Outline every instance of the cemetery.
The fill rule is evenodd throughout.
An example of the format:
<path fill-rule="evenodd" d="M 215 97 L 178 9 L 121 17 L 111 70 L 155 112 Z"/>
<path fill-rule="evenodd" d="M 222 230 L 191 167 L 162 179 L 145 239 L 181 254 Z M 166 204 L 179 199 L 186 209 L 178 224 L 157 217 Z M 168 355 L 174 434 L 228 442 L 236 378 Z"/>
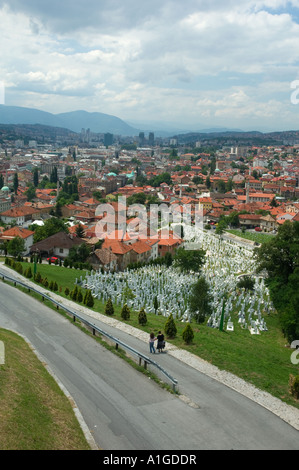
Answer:
<path fill-rule="evenodd" d="M 145 266 L 141 268 L 119 272 L 110 272 L 92 271 L 86 274 L 85 278 L 76 279 L 76 284 L 83 288 L 90 289 L 93 296 L 105 304 L 110 297 L 113 304 L 122 307 L 125 303 L 133 311 L 139 311 L 143 307 L 148 315 L 161 315 L 167 317 L 171 314 L 177 321 L 186 322 L 191 322 L 191 314 L 188 308 L 188 299 L 192 286 L 200 275 L 204 276 L 209 285 L 212 296 L 212 313 L 206 320 L 207 326 L 219 329 L 222 321 L 224 330 L 232 332 L 237 328 L 247 329 L 250 334 L 261 334 L 267 330 L 265 317 L 273 309 L 268 290 L 263 278 L 255 275 L 255 262 L 252 249 L 242 246 L 235 242 L 197 228 L 186 227 L 185 249 L 203 249 L 206 253 L 206 260 L 200 274 L 192 272 L 186 274 L 181 272 L 174 264 L 170 267 L 162 266 Z M 246 274 L 254 278 L 254 290 L 249 290 L 237 287 L 238 281 Z"/>

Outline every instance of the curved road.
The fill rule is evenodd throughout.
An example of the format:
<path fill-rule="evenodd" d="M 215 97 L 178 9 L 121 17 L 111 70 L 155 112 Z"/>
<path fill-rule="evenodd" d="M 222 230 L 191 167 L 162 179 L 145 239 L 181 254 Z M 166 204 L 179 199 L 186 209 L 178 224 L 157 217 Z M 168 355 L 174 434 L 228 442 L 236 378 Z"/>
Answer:
<path fill-rule="evenodd" d="M 180 391 L 191 398 L 191 405 L 164 390 L 86 335 L 56 312 L 9 285 L 0 281 L 0 327 L 14 330 L 27 338 L 74 399 L 82 415 L 98 446 L 106 450 L 170 450 L 265 449 L 299 449 L 299 433 L 295 429 L 262 407 L 227 387 L 166 354 L 154 358 L 179 381 Z M 148 355 L 148 345 L 135 338 L 122 332 L 122 339 L 116 330 L 112 334 Z M 101 325 L 100 320 L 98 325 L 107 331 L 107 325 Z"/>

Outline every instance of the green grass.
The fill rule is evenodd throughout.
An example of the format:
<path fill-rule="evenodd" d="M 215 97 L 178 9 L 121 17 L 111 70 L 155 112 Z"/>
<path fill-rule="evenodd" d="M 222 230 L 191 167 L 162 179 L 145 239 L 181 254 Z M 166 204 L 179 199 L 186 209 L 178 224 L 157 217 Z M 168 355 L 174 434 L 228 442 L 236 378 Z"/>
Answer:
<path fill-rule="evenodd" d="M 191 323 L 195 335 L 192 344 L 186 345 L 181 337 L 185 324 L 181 322 L 176 322 L 177 334 L 174 339 L 167 338 L 167 341 L 200 357 L 221 369 L 229 371 L 259 388 L 268 392 L 299 409 L 299 402 L 292 397 L 289 392 L 289 374 L 298 375 L 298 366 L 291 363 L 290 357 L 293 350 L 286 346 L 287 342 L 281 332 L 277 315 L 273 313 L 264 317 L 268 328 L 268 332 L 263 332 L 259 335 L 251 335 L 248 329 L 244 330 L 240 328 L 237 322 L 237 313 L 231 315 L 235 325 L 234 332 L 221 331 L 208 327 L 204 324 Z M 60 289 L 59 295 L 67 297 L 64 293 L 65 286 L 72 290 L 74 286 L 75 278 L 86 277 L 86 272 L 52 265 L 43 264 L 37 265 L 37 269 L 41 274 L 43 278 L 47 277 L 48 281 L 56 280 Z M 138 312 L 131 312 L 130 318 L 127 323 L 148 333 L 152 331 L 157 332 L 164 329 L 166 318 L 162 316 L 150 314 L 147 315 L 147 324 L 143 327 L 138 324 Z M 104 304 L 96 298 L 93 310 L 104 314 Z M 122 322 L 121 307 L 114 305 L 114 318 Z M 23 263 L 24 267 L 28 267 L 28 263 Z"/>
<path fill-rule="evenodd" d="M 0 329 L 0 340 L 4 342 L 5 348 L 5 364 L 0 365 L 0 450 L 91 450 L 76 418 L 71 404 L 52 377 L 30 348 L 23 338 L 8 330 Z"/>
<path fill-rule="evenodd" d="M 226 230 L 226 232 L 227 232 L 245 239 L 253 241 L 261 244 L 266 242 L 272 239 L 275 235 L 273 234 L 257 232 L 244 232 L 244 233 L 240 230 L 234 229 Z"/>

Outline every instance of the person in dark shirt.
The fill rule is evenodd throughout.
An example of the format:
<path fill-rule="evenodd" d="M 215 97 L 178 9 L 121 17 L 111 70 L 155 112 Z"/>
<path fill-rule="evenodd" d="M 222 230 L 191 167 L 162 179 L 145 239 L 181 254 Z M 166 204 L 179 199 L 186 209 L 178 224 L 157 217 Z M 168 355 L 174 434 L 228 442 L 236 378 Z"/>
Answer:
<path fill-rule="evenodd" d="M 160 330 L 157 336 L 157 348 L 158 352 L 162 352 L 162 351 L 165 346 L 164 340 L 164 336 L 161 332 Z"/>

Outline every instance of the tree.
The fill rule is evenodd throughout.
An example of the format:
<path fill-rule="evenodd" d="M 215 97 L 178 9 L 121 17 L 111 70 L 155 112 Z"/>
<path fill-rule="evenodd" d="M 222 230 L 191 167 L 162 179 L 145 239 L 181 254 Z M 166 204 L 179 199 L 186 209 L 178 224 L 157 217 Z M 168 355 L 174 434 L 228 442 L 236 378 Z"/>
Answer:
<path fill-rule="evenodd" d="M 191 294 L 189 298 L 189 308 L 192 315 L 196 320 L 197 323 L 203 323 L 206 317 L 212 313 L 211 301 L 212 303 L 212 296 L 210 293 L 210 288 L 207 282 L 204 277 L 200 277 L 196 283 L 193 286 L 191 290 Z"/>
<path fill-rule="evenodd" d="M 138 316 L 138 323 L 143 326 L 147 323 L 147 318 L 146 313 L 144 309 L 145 308 L 142 308 L 139 313 Z"/>
<path fill-rule="evenodd" d="M 36 168 L 38 167 L 34 168 L 33 173 L 33 183 L 34 187 L 37 187 L 39 183 L 39 177 L 38 168 Z"/>
<path fill-rule="evenodd" d="M 224 181 L 223 180 L 219 180 L 218 183 L 218 192 L 223 193 L 225 193 L 226 189 L 226 186 Z"/>
<path fill-rule="evenodd" d="M 94 300 L 90 290 L 88 289 L 84 297 L 83 302 L 86 306 L 92 308 L 94 305 Z"/>
<path fill-rule="evenodd" d="M 34 186 L 31 184 L 29 184 L 29 186 L 25 193 L 27 197 L 27 201 L 31 201 L 35 198 L 36 194 L 35 186 Z"/>
<path fill-rule="evenodd" d="M 128 306 L 126 305 L 128 304 L 124 304 L 124 305 L 121 311 L 121 318 L 124 320 L 128 320 L 130 317 L 130 310 Z"/>
<path fill-rule="evenodd" d="M 18 174 L 16 173 L 14 173 L 13 184 L 13 186 L 15 194 L 17 194 L 19 182 L 18 181 Z"/>
<path fill-rule="evenodd" d="M 272 302 L 278 313 L 281 326 L 283 333 L 290 343 L 299 338 L 299 294 L 298 290 L 299 280 L 299 222 L 285 221 L 283 225 L 279 227 L 277 235 L 267 243 L 262 244 L 259 248 L 255 249 L 255 253 L 257 262 L 257 272 L 265 271 L 267 275 L 266 283 L 268 286 Z"/>
<path fill-rule="evenodd" d="M 165 324 L 164 331 L 165 329 L 165 333 L 169 338 L 173 338 L 176 336 L 177 330 L 172 314 L 170 314 Z"/>
<path fill-rule="evenodd" d="M 112 316 L 114 313 L 114 309 L 113 304 L 111 299 L 110 297 L 107 301 L 106 305 L 105 306 L 105 314 L 109 316 Z"/>
<path fill-rule="evenodd" d="M 57 184 L 58 178 L 57 171 L 57 167 L 55 166 L 52 171 L 50 175 L 50 182 L 53 183 Z"/>
<path fill-rule="evenodd" d="M 62 231 L 68 233 L 68 229 L 67 227 L 61 219 L 55 217 L 51 217 L 51 218 L 46 220 L 43 226 L 34 226 L 34 243 L 35 243 L 49 237 L 50 236 Z"/>
<path fill-rule="evenodd" d="M 84 236 L 84 230 L 81 224 L 79 223 L 76 227 L 75 231 L 77 236 L 80 238 L 83 238 Z"/>
<path fill-rule="evenodd" d="M 25 242 L 21 237 L 17 236 L 8 242 L 7 246 L 7 250 L 8 254 L 9 254 L 16 258 L 17 257 L 21 255 L 25 250 Z"/>
<path fill-rule="evenodd" d="M 220 220 L 219 221 L 215 231 L 216 234 L 222 235 L 226 228 L 227 228 L 227 224 L 228 225 L 226 220 L 224 219 Z"/>
<path fill-rule="evenodd" d="M 245 288 L 247 291 L 247 289 L 252 291 L 253 289 L 254 291 L 254 285 L 255 283 L 253 279 L 248 276 L 243 276 L 245 277 L 241 277 L 237 284 L 237 287 L 241 288 Z"/>
<path fill-rule="evenodd" d="M 191 327 L 190 323 L 187 323 L 182 333 L 183 340 L 184 340 L 186 344 L 190 344 L 192 341 L 194 337 L 194 333 Z"/>
<path fill-rule="evenodd" d="M 174 259 L 177 266 L 184 272 L 191 272 L 189 271 L 199 272 L 205 261 L 205 250 L 187 250 L 183 248 L 179 248 L 176 252 Z"/>

